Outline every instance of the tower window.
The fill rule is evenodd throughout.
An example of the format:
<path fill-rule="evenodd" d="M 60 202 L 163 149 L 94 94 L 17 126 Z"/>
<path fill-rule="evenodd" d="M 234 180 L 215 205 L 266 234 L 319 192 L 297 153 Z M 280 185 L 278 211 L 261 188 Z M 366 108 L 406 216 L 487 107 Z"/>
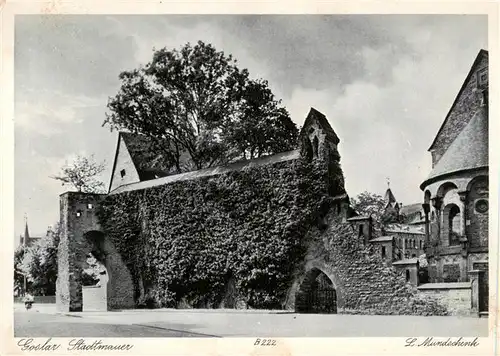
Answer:
<path fill-rule="evenodd" d="M 313 153 L 315 157 L 318 157 L 318 153 L 319 141 L 316 135 L 313 140 Z"/>
<path fill-rule="evenodd" d="M 445 208 L 445 212 L 448 216 L 448 232 L 447 230 L 448 235 L 449 245 L 456 245 L 460 244 L 459 240 L 460 236 L 460 224 L 461 220 L 460 214 L 460 210 L 458 206 L 454 204 L 451 204 Z"/>
<path fill-rule="evenodd" d="M 406 281 L 409 282 L 410 280 L 410 272 L 407 268 L 406 273 Z"/>
<path fill-rule="evenodd" d="M 123 168 L 120 172 L 121 176 L 122 179 L 126 174 L 125 168 L 124 170 Z"/>
<path fill-rule="evenodd" d="M 363 236 L 363 225 L 360 224 L 358 227 L 358 235 L 359 237 Z"/>
<path fill-rule="evenodd" d="M 386 249 L 383 245 L 381 249 L 382 258 L 385 258 L 386 256 Z"/>
<path fill-rule="evenodd" d="M 477 200 L 475 204 L 475 208 L 476 212 L 478 212 L 482 214 L 486 213 L 488 210 L 488 201 L 484 199 L 479 199 L 481 200 Z"/>

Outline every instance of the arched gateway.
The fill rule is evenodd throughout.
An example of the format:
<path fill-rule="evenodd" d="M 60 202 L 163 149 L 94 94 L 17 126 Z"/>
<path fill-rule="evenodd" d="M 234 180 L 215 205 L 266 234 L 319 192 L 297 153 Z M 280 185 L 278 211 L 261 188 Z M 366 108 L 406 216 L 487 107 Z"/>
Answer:
<path fill-rule="evenodd" d="M 106 290 L 103 294 L 107 300 L 107 309 L 134 308 L 133 285 L 130 273 L 113 244 L 101 231 L 95 213 L 95 209 L 102 196 L 98 194 L 91 194 L 71 192 L 60 195 L 61 219 L 61 232 L 58 250 L 58 277 L 56 287 L 56 302 L 58 311 L 84 311 L 84 304 L 82 292 L 82 274 L 88 255 L 91 254 L 106 267 L 109 279 L 105 286 Z"/>
<path fill-rule="evenodd" d="M 342 306 L 342 292 L 337 279 L 334 274 L 326 264 L 320 263 L 316 260 L 307 262 L 303 274 L 295 280 L 290 296 L 292 299 L 295 311 L 301 313 L 337 313 L 337 309 Z"/>

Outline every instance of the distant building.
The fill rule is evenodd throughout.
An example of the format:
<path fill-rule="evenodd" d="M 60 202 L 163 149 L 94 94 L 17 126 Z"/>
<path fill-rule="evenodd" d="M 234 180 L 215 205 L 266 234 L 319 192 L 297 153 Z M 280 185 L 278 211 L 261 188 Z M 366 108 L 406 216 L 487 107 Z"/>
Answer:
<path fill-rule="evenodd" d="M 380 240 L 379 243 L 388 241 L 387 237 L 392 237 L 392 260 L 412 259 L 421 256 L 424 252 L 425 245 L 424 214 L 421 203 L 408 205 L 403 205 L 397 201 L 389 186 L 384 196 L 385 207 L 384 214 L 390 214 L 394 216 L 395 221 L 391 223 L 386 223 L 383 228 L 384 239 Z"/>
<path fill-rule="evenodd" d="M 423 227 L 405 224 L 391 224 L 386 226 L 384 231 L 386 235 L 394 236 L 394 242 L 396 246 L 394 259 L 397 260 L 413 258 L 418 257 L 425 253 L 425 232 Z"/>
<path fill-rule="evenodd" d="M 30 236 L 29 231 L 27 218 L 25 218 L 25 228 L 24 235 L 20 235 L 20 245 L 31 246 L 37 241 L 38 241 L 43 237 L 39 236 Z"/>
<path fill-rule="evenodd" d="M 391 187 L 388 187 L 384 196 L 384 202 L 385 204 L 384 209 L 384 213 L 387 214 L 392 214 L 395 216 L 399 216 L 400 210 L 400 206 L 390 188 Z"/>
<path fill-rule="evenodd" d="M 414 203 L 416 204 L 405 205 L 401 206 L 399 212 L 401 217 L 401 221 L 406 224 L 411 225 L 425 225 L 425 213 L 421 203 Z"/>

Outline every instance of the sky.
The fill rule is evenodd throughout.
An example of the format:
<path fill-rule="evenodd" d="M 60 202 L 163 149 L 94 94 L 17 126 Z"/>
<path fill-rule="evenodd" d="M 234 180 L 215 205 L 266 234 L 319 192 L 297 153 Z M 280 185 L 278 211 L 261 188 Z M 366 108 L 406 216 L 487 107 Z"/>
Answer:
<path fill-rule="evenodd" d="M 77 155 L 94 155 L 98 161 L 105 161 L 107 169 L 100 178 L 108 184 L 118 134 L 103 126 L 108 98 L 116 94 L 120 84 L 118 76 L 121 71 L 137 68 L 151 60 L 154 48 L 175 48 L 202 40 L 235 57 L 241 68 L 247 68 L 253 78 L 266 79 L 277 98 L 281 99 L 296 124 L 301 126 L 311 106 L 324 113 L 340 139 L 339 150 L 348 193 L 352 198 L 364 191 L 384 195 L 388 180 L 397 200 L 405 204 L 421 202 L 424 197 L 418 186 L 431 171 L 429 148 L 480 49 L 487 49 L 487 17 L 476 15 L 326 15 L 236 16 L 126 15 L 116 16 L 94 15 L 16 15 L 15 31 L 15 236 L 24 232 L 24 214 L 28 216 L 31 236 L 41 235 L 59 220 L 59 195 L 69 188 L 50 178 Z"/>

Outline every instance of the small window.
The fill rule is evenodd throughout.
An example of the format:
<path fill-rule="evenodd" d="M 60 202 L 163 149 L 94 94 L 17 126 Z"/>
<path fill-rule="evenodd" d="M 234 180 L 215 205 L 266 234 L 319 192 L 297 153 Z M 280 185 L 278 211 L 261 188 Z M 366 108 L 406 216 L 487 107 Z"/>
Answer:
<path fill-rule="evenodd" d="M 358 227 L 358 235 L 359 237 L 363 236 L 363 225 L 360 224 Z"/>
<path fill-rule="evenodd" d="M 126 174 L 126 173 L 125 169 L 122 169 L 120 172 L 122 179 Z"/>
<path fill-rule="evenodd" d="M 385 258 L 386 256 L 386 249 L 383 245 L 381 249 L 382 258 Z"/>
<path fill-rule="evenodd" d="M 93 210 L 93 204 L 89 203 L 87 205 L 87 209 L 91 210 L 92 208 Z"/>
<path fill-rule="evenodd" d="M 412 258 L 415 258 L 416 256 L 416 254 L 412 254 Z"/>
<path fill-rule="evenodd" d="M 423 242 L 421 239 L 419 243 L 420 245 L 420 249 L 423 249 Z"/>
<path fill-rule="evenodd" d="M 478 199 L 475 204 L 475 208 L 476 212 L 483 214 L 487 212 L 489 207 L 488 206 L 488 201 L 484 199 Z"/>
<path fill-rule="evenodd" d="M 406 281 L 409 282 L 410 280 L 410 272 L 407 268 L 406 273 Z"/>
<path fill-rule="evenodd" d="M 81 217 L 82 213 L 79 209 L 76 213 L 77 218 L 78 217 Z"/>

